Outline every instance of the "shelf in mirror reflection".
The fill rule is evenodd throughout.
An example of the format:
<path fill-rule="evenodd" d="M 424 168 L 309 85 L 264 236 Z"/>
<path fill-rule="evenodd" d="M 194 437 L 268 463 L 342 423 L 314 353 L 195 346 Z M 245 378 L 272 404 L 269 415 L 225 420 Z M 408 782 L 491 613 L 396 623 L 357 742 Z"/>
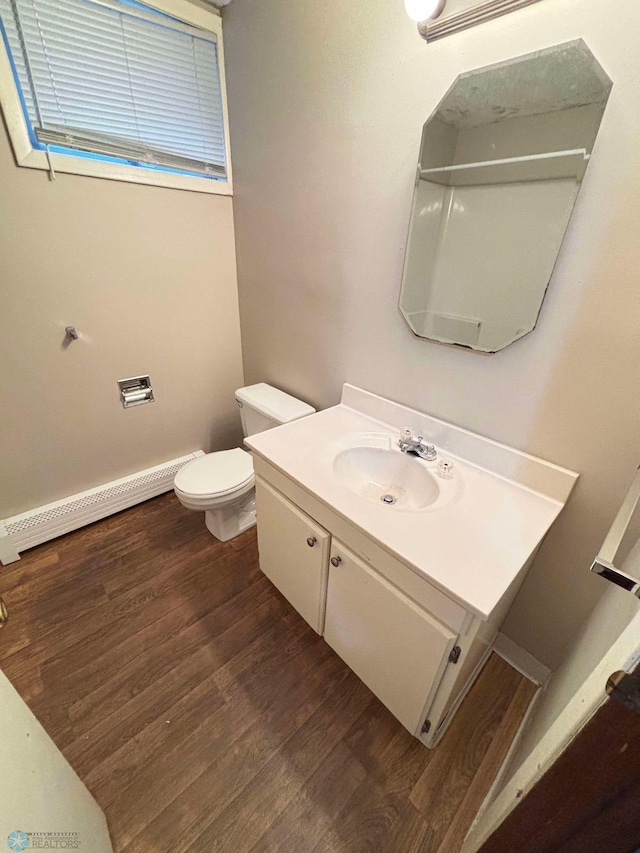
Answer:
<path fill-rule="evenodd" d="M 421 179 L 447 186 L 474 186 L 488 184 L 514 183 L 572 178 L 582 180 L 590 155 L 582 148 L 492 160 L 423 169 L 419 172 Z"/>

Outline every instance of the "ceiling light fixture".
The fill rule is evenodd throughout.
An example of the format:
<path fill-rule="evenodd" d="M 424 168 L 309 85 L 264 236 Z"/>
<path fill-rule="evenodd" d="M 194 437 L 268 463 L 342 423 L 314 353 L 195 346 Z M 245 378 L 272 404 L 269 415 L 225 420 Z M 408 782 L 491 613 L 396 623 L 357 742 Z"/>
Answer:
<path fill-rule="evenodd" d="M 407 13 L 412 20 L 417 22 L 421 22 L 433 19 L 439 16 L 444 9 L 446 0 L 405 0 L 405 8 Z"/>

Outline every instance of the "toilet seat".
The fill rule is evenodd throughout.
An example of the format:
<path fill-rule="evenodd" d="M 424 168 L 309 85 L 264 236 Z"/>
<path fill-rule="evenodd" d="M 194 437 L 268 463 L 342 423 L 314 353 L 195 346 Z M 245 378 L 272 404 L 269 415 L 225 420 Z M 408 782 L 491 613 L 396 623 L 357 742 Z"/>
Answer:
<path fill-rule="evenodd" d="M 208 507 L 241 497 L 253 488 L 254 482 L 253 462 L 250 453 L 240 448 L 236 448 L 232 450 L 213 452 L 198 458 L 181 468 L 176 475 L 174 485 L 176 493 L 183 503 L 197 509 Z"/>

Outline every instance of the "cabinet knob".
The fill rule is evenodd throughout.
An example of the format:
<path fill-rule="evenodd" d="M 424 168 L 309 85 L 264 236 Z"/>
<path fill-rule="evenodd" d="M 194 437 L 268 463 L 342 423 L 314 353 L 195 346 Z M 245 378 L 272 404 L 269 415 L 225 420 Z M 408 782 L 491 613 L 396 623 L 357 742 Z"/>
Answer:
<path fill-rule="evenodd" d="M 317 541 L 317 537 L 308 537 L 306 541 L 307 541 L 307 545 L 310 547 L 314 547 Z"/>
<path fill-rule="evenodd" d="M 335 567 L 338 567 L 342 562 L 342 558 L 339 556 L 335 556 L 330 559 L 331 564 Z"/>
<path fill-rule="evenodd" d="M 4 627 L 9 617 L 7 608 L 4 600 L 0 597 L 0 628 Z"/>

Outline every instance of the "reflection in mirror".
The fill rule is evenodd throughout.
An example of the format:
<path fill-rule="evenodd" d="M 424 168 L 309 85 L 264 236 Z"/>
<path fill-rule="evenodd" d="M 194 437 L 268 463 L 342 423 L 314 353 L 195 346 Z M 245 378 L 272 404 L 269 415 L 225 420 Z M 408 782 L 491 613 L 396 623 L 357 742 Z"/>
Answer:
<path fill-rule="evenodd" d="M 460 76 L 424 126 L 400 299 L 400 310 L 416 336 L 486 352 L 497 352 L 534 329 L 613 84 L 581 39 Z"/>

